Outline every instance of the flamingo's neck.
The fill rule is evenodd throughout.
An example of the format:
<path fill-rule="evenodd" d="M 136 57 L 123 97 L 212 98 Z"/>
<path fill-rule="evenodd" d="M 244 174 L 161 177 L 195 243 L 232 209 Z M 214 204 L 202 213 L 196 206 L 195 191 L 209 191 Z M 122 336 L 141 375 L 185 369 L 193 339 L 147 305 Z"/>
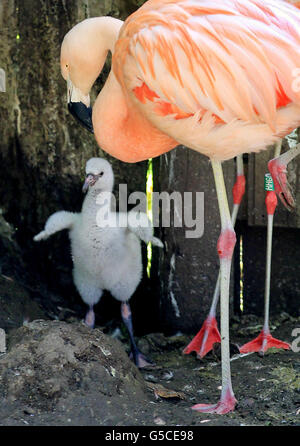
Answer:
<path fill-rule="evenodd" d="M 96 139 L 100 147 L 111 155 L 125 162 L 138 162 L 150 158 L 158 156 L 170 150 L 177 145 L 176 141 L 152 126 L 139 110 L 124 95 L 120 85 L 111 71 L 107 81 L 96 101 L 93 110 L 93 124 Z"/>
<path fill-rule="evenodd" d="M 92 29 L 91 28 L 91 32 L 99 41 L 99 45 L 107 51 L 114 52 L 114 47 L 119 35 L 120 30 L 123 24 L 123 21 L 112 17 L 104 16 L 106 17 L 99 17 L 88 19 L 89 25 Z"/>
<path fill-rule="evenodd" d="M 87 97 L 94 83 L 102 70 L 109 51 L 113 53 L 123 21 L 110 17 L 97 17 L 87 19 L 81 22 L 71 29 L 65 37 L 62 45 L 61 60 L 68 60 L 70 52 L 74 61 L 74 64 L 77 69 L 67 68 L 62 62 L 62 72 L 63 76 L 67 81 L 68 77 L 76 87 Z"/>

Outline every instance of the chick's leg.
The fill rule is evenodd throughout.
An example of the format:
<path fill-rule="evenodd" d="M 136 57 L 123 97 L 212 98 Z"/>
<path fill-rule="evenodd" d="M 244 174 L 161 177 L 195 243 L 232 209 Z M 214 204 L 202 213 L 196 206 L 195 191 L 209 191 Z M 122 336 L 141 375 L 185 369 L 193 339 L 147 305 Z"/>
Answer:
<path fill-rule="evenodd" d="M 130 306 L 128 302 L 123 302 L 121 305 L 121 313 L 124 324 L 125 324 L 129 334 L 131 346 L 131 356 L 135 363 L 138 368 L 142 368 L 152 366 L 154 365 L 152 361 L 145 357 L 140 351 L 137 346 L 134 338 L 132 320 L 132 315 Z"/>

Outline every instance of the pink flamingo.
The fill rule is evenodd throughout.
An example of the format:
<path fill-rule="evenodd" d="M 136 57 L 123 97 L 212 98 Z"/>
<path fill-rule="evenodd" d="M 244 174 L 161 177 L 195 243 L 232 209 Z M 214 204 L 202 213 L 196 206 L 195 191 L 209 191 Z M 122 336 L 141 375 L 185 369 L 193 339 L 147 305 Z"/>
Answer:
<path fill-rule="evenodd" d="M 124 162 L 136 162 L 165 153 L 180 143 L 209 157 L 214 175 L 221 217 L 221 232 L 217 246 L 220 262 L 222 388 L 220 401 L 216 404 L 197 404 L 193 408 L 201 412 L 226 413 L 234 409 L 236 401 L 232 388 L 229 349 L 229 321 L 228 314 L 229 284 L 232 255 L 236 240 L 228 205 L 221 162 L 246 152 L 257 152 L 276 142 L 300 124 L 300 92 L 293 88 L 294 74 L 300 59 L 300 19 L 298 9 L 278 0 L 150 0 L 124 22 L 108 17 L 88 19 L 77 25 L 65 36 L 61 50 L 61 68 L 63 77 L 68 83 L 69 109 L 91 130 L 92 121 L 96 140 L 103 150 Z M 102 69 L 109 51 L 112 51 L 112 69 L 91 113 L 89 91 Z"/>
<path fill-rule="evenodd" d="M 294 158 L 300 154 L 300 143 L 296 147 L 292 148 L 284 154 L 276 153 L 274 159 L 268 163 L 269 170 L 273 178 L 274 182 L 275 190 L 285 207 L 289 210 L 293 210 L 295 206 L 294 198 L 289 186 L 286 175 L 287 171 L 287 166 Z M 298 79 L 294 79 L 294 86 L 293 88 L 299 91 L 300 87 L 300 69 L 298 68 L 294 73 L 297 78 Z M 285 0 L 289 3 L 300 9 L 300 1 L 296 0 Z"/>
<path fill-rule="evenodd" d="M 273 219 L 277 204 L 277 197 L 272 186 L 266 193 L 266 208 L 268 217 L 267 232 L 266 273 L 265 271 L 264 322 L 263 329 L 257 338 L 240 347 L 240 353 L 259 352 L 263 354 L 271 347 L 276 348 L 290 349 L 290 345 L 271 336 L 269 326 L 270 287 L 271 277 L 271 263 L 272 245 Z M 219 300 L 220 288 L 220 273 L 219 273 L 209 313 L 200 330 L 183 351 L 184 354 L 189 354 L 196 351 L 198 358 L 202 359 L 208 352 L 212 350 L 215 343 L 221 343 L 221 338 L 216 319 L 216 308 Z M 235 184 L 233 188 L 233 208 L 231 218 L 234 228 L 239 208 L 245 191 L 245 180 L 242 156 L 237 156 L 237 176 Z M 285 162 L 283 164 L 283 154 L 280 158 L 281 147 L 282 143 L 281 140 L 276 146 L 274 152 L 275 158 L 268 164 L 272 167 L 275 164 L 279 166 L 283 166 L 286 173 L 286 166 L 287 158 L 295 157 L 300 149 L 292 149 L 284 156 Z M 283 202 L 288 209 L 294 204 L 288 188 L 286 194 L 282 194 L 282 188 L 280 191 Z M 290 194 L 289 200 L 287 200 L 287 193 Z"/>
<path fill-rule="evenodd" d="M 270 292 L 272 240 L 273 224 L 273 218 L 277 205 L 277 199 L 274 191 L 269 190 L 266 195 L 266 207 L 268 216 L 267 235 L 267 243 L 266 264 L 264 326 L 261 333 L 257 338 L 241 347 L 240 350 L 243 353 L 257 351 L 264 353 L 267 349 L 272 347 L 288 349 L 290 348 L 289 344 L 275 339 L 270 335 L 269 324 L 269 314 Z M 216 310 L 219 299 L 220 291 L 220 274 L 219 272 L 209 313 L 200 330 L 183 351 L 184 354 L 189 354 L 196 351 L 198 358 L 202 359 L 208 352 L 212 350 L 215 343 L 221 343 L 221 339 L 216 318 Z M 282 141 L 276 145 L 274 159 L 269 162 L 269 169 L 275 180 L 275 189 L 284 205 L 288 210 L 292 210 L 295 206 L 294 199 L 289 187 L 286 176 L 287 165 L 300 151 L 300 145 L 290 150 L 285 154 L 280 156 Z M 242 156 L 238 154 L 237 159 L 237 167 L 236 180 L 233 190 L 233 208 L 231 218 L 234 227 L 241 202 L 245 192 L 245 180 Z M 286 0 L 298 8 L 300 8 L 300 2 L 293 0 Z"/>
<path fill-rule="evenodd" d="M 267 224 L 267 242 L 266 259 L 265 282 L 264 309 L 264 324 L 260 334 L 253 340 L 240 347 L 240 353 L 259 352 L 263 355 L 269 348 L 290 349 L 290 345 L 287 343 L 273 337 L 270 332 L 269 323 L 270 292 L 271 274 L 272 243 L 274 213 L 278 203 L 276 194 L 274 190 L 274 184 L 268 177 L 265 181 L 266 196 L 265 201 L 268 219 Z M 275 159 L 279 158 L 281 150 L 282 142 L 279 142 L 275 148 Z"/>
<path fill-rule="evenodd" d="M 221 272 L 219 271 L 218 277 L 216 283 L 211 306 L 208 315 L 199 331 L 189 344 L 185 348 L 183 351 L 184 354 L 189 354 L 192 352 L 196 352 L 198 358 L 202 359 L 208 352 L 212 350 L 215 343 L 221 343 L 221 336 L 219 332 L 216 317 L 216 311 L 220 295 L 220 286 Z M 245 187 L 246 181 L 244 173 L 244 168 L 242 155 L 238 155 L 236 159 L 236 180 L 232 191 L 233 199 L 233 207 L 231 217 L 232 225 L 234 228 L 236 221 L 241 202 L 245 192 Z"/>

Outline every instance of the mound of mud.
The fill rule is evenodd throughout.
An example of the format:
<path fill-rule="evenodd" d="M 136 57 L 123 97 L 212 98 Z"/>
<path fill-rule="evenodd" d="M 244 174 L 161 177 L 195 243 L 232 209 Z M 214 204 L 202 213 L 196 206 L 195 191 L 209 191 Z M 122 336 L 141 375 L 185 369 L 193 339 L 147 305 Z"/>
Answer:
<path fill-rule="evenodd" d="M 37 417 L 42 414 L 59 412 L 59 424 L 75 423 L 78 416 L 78 424 L 114 424 L 114 417 L 120 419 L 120 415 L 128 405 L 133 406 L 130 413 L 134 413 L 134 404 L 142 403 L 146 398 L 143 380 L 138 370 L 128 357 L 121 343 L 107 336 L 97 329 L 91 331 L 81 323 L 69 324 L 59 321 L 50 321 L 38 320 L 21 327 L 11 334 L 9 341 L 8 353 L 0 358 L 0 407 L 6 407 L 5 416 L 9 406 L 13 412 L 17 409 L 25 414 Z M 68 417 L 71 412 L 72 420 Z"/>

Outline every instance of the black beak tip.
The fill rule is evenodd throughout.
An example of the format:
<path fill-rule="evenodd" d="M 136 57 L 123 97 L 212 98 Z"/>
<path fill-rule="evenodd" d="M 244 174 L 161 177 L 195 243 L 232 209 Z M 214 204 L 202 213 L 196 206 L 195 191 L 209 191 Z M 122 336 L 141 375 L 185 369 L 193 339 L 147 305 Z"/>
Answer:
<path fill-rule="evenodd" d="M 81 102 L 69 102 L 68 105 L 69 112 L 75 117 L 82 126 L 86 128 L 89 132 L 94 133 L 92 121 L 92 108 L 87 106 Z"/>

